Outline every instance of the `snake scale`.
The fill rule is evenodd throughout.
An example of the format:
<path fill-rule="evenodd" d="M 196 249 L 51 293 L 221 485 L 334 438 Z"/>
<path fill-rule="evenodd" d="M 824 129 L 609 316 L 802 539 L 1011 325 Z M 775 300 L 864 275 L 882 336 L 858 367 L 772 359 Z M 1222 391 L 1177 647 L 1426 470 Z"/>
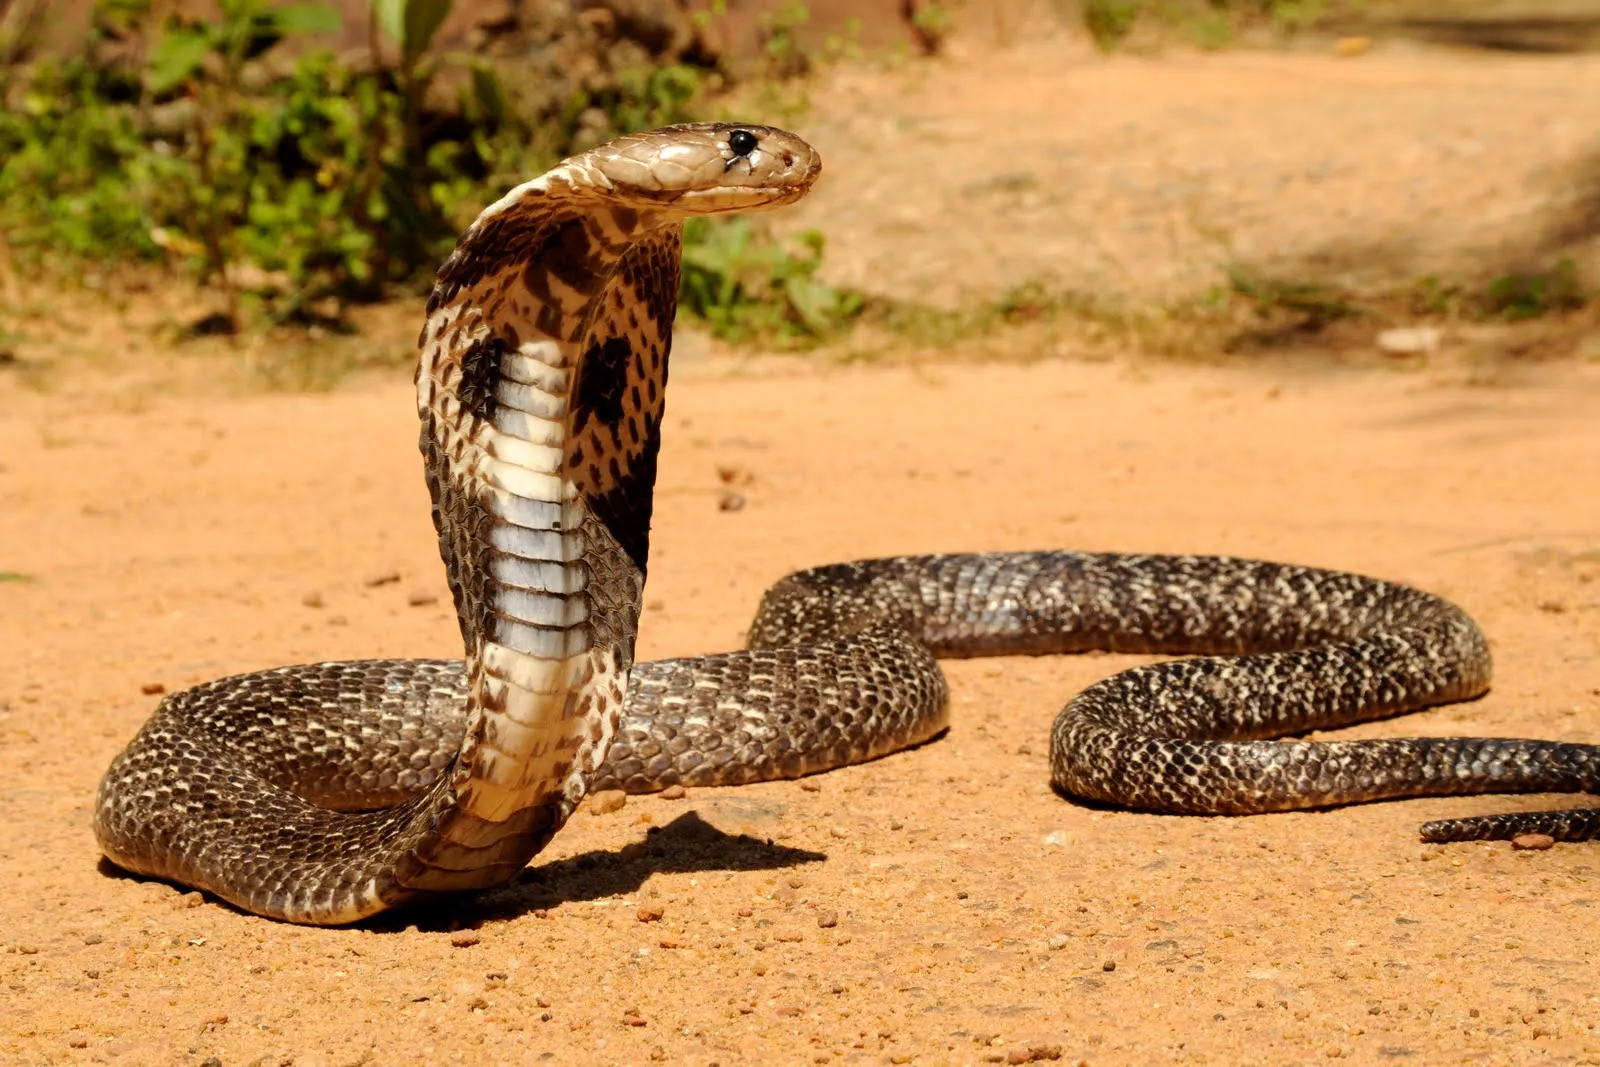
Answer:
<path fill-rule="evenodd" d="M 634 664 L 685 218 L 788 204 L 806 194 L 821 170 L 816 151 L 792 134 L 760 126 L 692 124 L 624 137 L 567 160 L 484 210 L 440 270 L 428 305 L 416 382 L 424 466 L 440 548 L 466 648 L 464 661 L 392 660 L 290 666 L 212 682 L 166 697 L 103 778 L 93 824 L 105 856 L 127 870 L 207 890 L 249 912 L 300 923 L 343 924 L 422 897 L 505 884 L 541 850 L 592 787 L 637 791 L 794 777 L 877 757 L 933 737 L 946 727 L 946 686 L 935 657 L 1106 650 L 1189 655 L 1120 673 L 1086 689 L 1060 712 L 1051 734 L 1051 777 L 1063 792 L 1153 812 L 1250 813 L 1430 794 L 1594 790 L 1600 782 L 1600 747 L 1539 741 L 1441 738 L 1330 742 L 1269 740 L 1481 695 L 1492 670 L 1485 637 L 1460 609 L 1425 592 L 1361 576 L 1243 559 L 1046 552 L 904 557 L 818 567 L 786 576 L 765 594 L 744 652 Z M 1485 817 L 1428 824 L 1425 838 L 1451 840 L 1542 830 L 1571 840 L 1600 832 L 1590 812 Z"/>

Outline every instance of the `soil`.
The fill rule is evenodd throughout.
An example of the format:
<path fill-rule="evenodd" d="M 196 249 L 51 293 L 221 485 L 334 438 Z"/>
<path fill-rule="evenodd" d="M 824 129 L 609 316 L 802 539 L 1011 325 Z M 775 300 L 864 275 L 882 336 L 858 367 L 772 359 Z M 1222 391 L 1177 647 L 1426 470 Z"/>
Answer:
<path fill-rule="evenodd" d="M 0 371 L 0 1039 L 4 1063 L 226 1064 L 679 1063 L 1279 1063 L 1326 1059 L 1600 1064 L 1600 913 L 1595 846 L 1418 845 L 1416 825 L 1430 818 L 1570 803 L 1570 798 L 1443 798 L 1251 818 L 1166 818 L 1090 807 L 1050 791 L 1046 727 L 1068 695 L 1136 659 L 1107 655 L 953 661 L 950 733 L 916 750 L 805 781 L 632 799 L 618 812 L 580 813 L 512 887 L 347 929 L 296 928 L 241 914 L 203 895 L 123 876 L 100 862 L 88 825 L 97 777 L 158 701 L 157 693 L 226 674 L 306 660 L 458 653 L 417 459 L 407 370 L 360 374 L 322 395 L 266 392 L 248 370 L 199 350 L 157 351 L 104 311 L 25 327 L 19 366 Z M 1481 734 L 1600 741 L 1600 362 L 1470 363 L 1450 356 L 1357 366 L 1311 356 L 1209 366 L 1129 358 L 867 365 L 717 352 L 688 336 L 673 374 L 640 655 L 649 658 L 734 648 L 763 587 L 791 568 L 899 552 L 1053 547 L 1245 554 L 1350 569 L 1417 584 L 1458 600 L 1494 641 L 1498 681 L 1487 698 L 1342 732 L 1338 736 Z M 1250 92 L 1272 71 L 1352 71 L 1320 56 L 1120 62 L 1132 109 L 1198 84 Z M 1501 88 L 1587 76 L 1569 59 L 1504 61 L 1419 55 L 1416 80 Z M 948 221 L 961 275 L 991 278 L 1009 262 L 995 232 L 1042 233 L 1043 222 L 994 205 Z M 1007 52 L 935 67 L 953 116 L 988 78 L 991 116 L 1031 84 L 1028 63 Z M 1325 197 L 1403 221 L 1390 183 L 1427 154 L 1358 159 L 1369 175 Z M 1310 120 L 1218 152 L 1242 175 L 1261 149 L 1342 151 L 1347 130 Z M 949 170 L 1000 157 L 1019 129 L 968 115 Z M 1155 178 L 1190 119 L 1180 110 L 1115 157 Z M 887 267 L 897 232 L 858 222 L 832 232 L 839 255 Z M 1488 109 L 1479 136 L 1545 142 L 1557 124 Z M 1373 130 L 1432 120 L 1395 97 L 1357 94 Z M 1119 241 L 1122 214 L 1088 212 L 1050 241 Z M 906 184 L 958 182 L 916 153 L 886 153 Z M 1483 151 L 1472 178 L 1515 187 L 1525 161 Z M 1026 126 L 1043 138 L 1083 130 L 1083 116 L 1040 107 Z M 843 123 L 829 176 L 863 166 Z M 44 372 L 49 338 L 69 334 L 82 354 Z M 947 255 L 944 231 L 926 238 L 927 256 Z M 886 129 L 904 97 L 884 97 Z M 719 506 L 733 483 L 746 505 Z"/>

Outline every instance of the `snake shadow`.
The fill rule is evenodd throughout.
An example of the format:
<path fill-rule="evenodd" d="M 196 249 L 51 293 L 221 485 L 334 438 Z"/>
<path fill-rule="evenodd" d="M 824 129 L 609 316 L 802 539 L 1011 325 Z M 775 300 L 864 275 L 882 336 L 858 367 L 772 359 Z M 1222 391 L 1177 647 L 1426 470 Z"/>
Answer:
<path fill-rule="evenodd" d="M 565 904 L 626 895 L 638 891 L 654 874 L 774 870 L 827 860 L 826 854 L 774 843 L 770 838 L 726 833 L 690 810 L 663 826 L 649 826 L 644 839 L 617 850 L 598 850 L 525 868 L 510 884 L 473 895 L 446 895 L 373 917 L 359 925 L 378 932 L 398 932 L 413 926 L 422 931 L 446 931 L 553 909 Z"/>
<path fill-rule="evenodd" d="M 352 925 L 378 932 L 401 932 L 413 927 L 422 931 L 448 931 L 551 909 L 570 903 L 633 894 L 654 874 L 782 869 L 827 860 L 827 854 L 773 843 L 773 839 L 726 833 L 690 810 L 664 826 L 649 826 L 645 839 L 614 851 L 596 850 L 526 868 L 508 885 L 475 893 L 452 893 L 417 901 Z M 130 882 L 162 881 L 183 893 L 194 892 L 189 886 L 128 872 L 101 856 L 96 868 L 103 877 Z M 246 917 L 251 914 L 207 892 L 206 901 Z"/>

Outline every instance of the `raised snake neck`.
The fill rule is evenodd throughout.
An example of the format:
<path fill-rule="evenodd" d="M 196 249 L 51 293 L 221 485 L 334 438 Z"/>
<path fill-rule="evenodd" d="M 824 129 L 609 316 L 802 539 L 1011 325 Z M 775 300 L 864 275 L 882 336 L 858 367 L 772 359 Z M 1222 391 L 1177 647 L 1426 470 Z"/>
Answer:
<path fill-rule="evenodd" d="M 104 853 L 124 868 L 209 890 L 248 911 L 304 923 L 346 923 L 428 894 L 506 883 L 544 846 L 594 784 L 646 791 L 675 783 L 720 784 L 795 776 L 879 756 L 933 736 L 946 726 L 946 688 L 934 656 L 1111 650 L 1206 654 L 1123 672 L 1083 692 L 1062 711 L 1052 732 L 1052 778 L 1062 790 L 1153 811 L 1244 813 L 1437 793 L 1596 789 L 1600 768 L 1593 746 L 1476 738 L 1284 743 L 1264 739 L 1383 716 L 1483 693 L 1491 675 L 1486 641 L 1467 615 L 1436 596 L 1360 576 L 1247 560 L 1044 552 L 896 558 L 818 568 L 788 576 L 765 595 L 746 653 L 633 664 L 685 216 L 786 204 L 806 193 L 820 169 L 815 152 L 793 135 L 764 127 L 702 124 L 625 137 L 567 161 L 485 210 L 439 273 L 421 338 L 417 390 L 426 481 L 466 650 L 466 661 L 385 660 L 286 667 L 211 683 L 167 698 L 101 782 L 94 825 Z M 1429 824 L 1433 840 L 1542 829 L 1570 839 L 1594 833 L 1594 815 L 1582 811 Z"/>

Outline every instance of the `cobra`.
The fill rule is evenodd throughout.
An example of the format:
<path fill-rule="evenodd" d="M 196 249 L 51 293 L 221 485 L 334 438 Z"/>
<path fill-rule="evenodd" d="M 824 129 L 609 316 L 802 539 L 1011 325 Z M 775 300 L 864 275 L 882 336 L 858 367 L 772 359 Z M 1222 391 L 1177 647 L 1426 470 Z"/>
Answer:
<path fill-rule="evenodd" d="M 1233 558 L 1053 552 L 904 557 L 821 567 L 787 576 L 764 595 L 745 652 L 634 664 L 685 220 L 692 216 L 771 208 L 802 198 L 820 175 L 819 155 L 795 135 L 763 126 L 694 123 L 624 137 L 569 159 L 484 210 L 439 272 L 422 330 L 416 383 L 424 472 L 465 649 L 464 660 L 376 660 L 291 666 L 211 682 L 167 697 L 103 777 L 93 822 L 104 855 L 124 869 L 209 891 L 247 911 L 298 923 L 343 924 L 428 896 L 505 884 L 548 843 L 589 789 L 728 784 L 800 776 L 866 760 L 933 738 L 947 727 L 946 688 L 937 657 L 1112 650 L 1189 655 L 1114 675 L 1071 700 L 1051 730 L 1051 771 L 1057 787 L 1074 794 L 1159 812 L 1250 813 L 1430 794 L 1529 790 L 1594 791 L 1599 763 L 1594 746 L 1473 738 L 1328 742 L 1268 740 L 1480 695 L 1490 683 L 1490 654 L 1480 629 L 1454 605 L 1415 589 L 1350 574 Z M 1600 818 L 1581 811 L 1430 823 L 1423 835 L 1438 840 L 1542 830 L 1570 840 L 1600 833 Z"/>

